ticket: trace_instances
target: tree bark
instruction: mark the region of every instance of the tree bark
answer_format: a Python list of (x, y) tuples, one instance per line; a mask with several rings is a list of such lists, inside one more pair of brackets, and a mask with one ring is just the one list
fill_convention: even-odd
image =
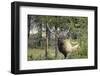
[(47, 58), (48, 54), (47, 56), (48, 52), (48, 32), (47, 23), (46, 26), (46, 43), (45, 52), (45, 56), (46, 60)]
[(39, 26), (39, 34), (40, 32), (39, 39), (39, 47), (42, 48), (42, 23), (40, 23)]
[(57, 27), (55, 25), (55, 33), (56, 31), (55, 36), (55, 58), (57, 58), (58, 51), (56, 50), (58, 50), (57, 47), (57, 35), (56, 37), (57, 31)]
[(28, 17), (28, 40), (29, 38), (30, 33), (29, 35), (30, 32), (30, 21), (31, 19), (29, 15)]

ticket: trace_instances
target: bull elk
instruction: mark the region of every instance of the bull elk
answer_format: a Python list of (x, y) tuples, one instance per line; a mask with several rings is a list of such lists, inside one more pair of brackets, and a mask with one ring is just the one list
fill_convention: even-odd
[(64, 58), (68, 58), (68, 54), (69, 54), (75, 51), (78, 51), (80, 47), (78, 42), (73, 45), (75, 46), (71, 45), (75, 42), (72, 43), (70, 38), (66, 38), (68, 37), (67, 33), (68, 35), (70, 28), (66, 31), (64, 31), (66, 32), (62, 31), (58, 33), (55, 33), (50, 30), (49, 25), (48, 27), (49, 31), (53, 34), (56, 34), (57, 40), (57, 44), (59, 52), (63, 54), (64, 56)]

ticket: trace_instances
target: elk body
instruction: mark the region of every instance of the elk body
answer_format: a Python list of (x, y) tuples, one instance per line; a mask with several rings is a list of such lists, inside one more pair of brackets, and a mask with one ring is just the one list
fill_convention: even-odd
[(79, 48), (79, 44), (77, 44), (73, 46), (72, 45), (70, 39), (64, 39), (66, 40), (62, 39), (59, 39), (58, 37), (58, 48), (60, 52), (64, 55), (64, 58), (68, 57), (68, 54), (74, 51), (77, 51)]

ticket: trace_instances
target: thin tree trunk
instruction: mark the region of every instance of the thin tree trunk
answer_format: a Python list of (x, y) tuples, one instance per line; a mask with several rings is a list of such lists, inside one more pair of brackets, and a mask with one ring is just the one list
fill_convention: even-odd
[(46, 26), (46, 43), (45, 52), (45, 56), (46, 60), (47, 58), (48, 54), (47, 56), (48, 52), (48, 32), (47, 23)]
[(29, 35), (30, 32), (30, 21), (31, 19), (29, 15), (28, 17), (28, 40), (29, 38), (30, 33)]
[(39, 33), (40, 31), (39, 40), (39, 45), (41, 49), (42, 47), (42, 23), (40, 23), (39, 26)]
[(42, 21), (41, 24), (41, 48), (43, 48), (42, 43), (43, 45), (42, 36)]
[[(58, 50), (57, 47), (57, 38), (55, 33), (55, 58), (57, 58), (58, 51), (56, 50)], [(57, 27), (55, 25), (55, 31), (57, 34)]]

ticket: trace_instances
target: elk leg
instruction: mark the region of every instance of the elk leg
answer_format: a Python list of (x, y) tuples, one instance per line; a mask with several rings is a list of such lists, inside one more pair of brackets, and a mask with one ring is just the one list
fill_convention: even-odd
[(64, 59), (66, 59), (67, 55), (67, 54), (64, 53)]
[(68, 59), (72, 58), (71, 57), (71, 53), (68, 53), (67, 58)]

